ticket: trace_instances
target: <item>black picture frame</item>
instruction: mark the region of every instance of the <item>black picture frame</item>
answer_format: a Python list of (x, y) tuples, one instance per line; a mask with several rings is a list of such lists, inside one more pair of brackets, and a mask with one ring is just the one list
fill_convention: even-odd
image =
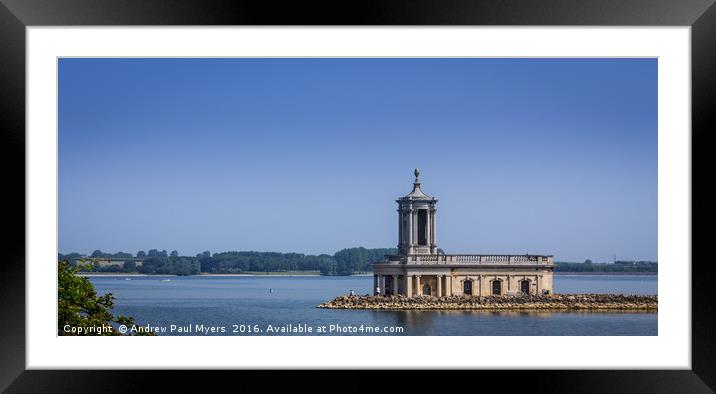
[[(714, 210), (706, 182), (710, 174), (708, 158), (713, 146), (714, 114), (716, 110), (716, 7), (713, 0), (670, 1), (666, 0), (499, 0), (486, 1), (462, 0), (325, 1), (286, 2), (280, 5), (265, 1), (179, 0), (0, 0), (0, 118), (2, 134), (5, 216), (4, 260), (0, 265), (0, 359), (0, 388), (12, 392), (108, 392), (147, 391), (147, 379), (162, 381), (162, 391), (180, 388), (182, 392), (198, 386), (204, 392), (220, 388), (223, 380), (232, 381), (231, 389), (245, 380), (234, 372), (186, 371), (179, 374), (169, 371), (49, 371), (25, 370), (25, 207), (25, 112), (25, 51), (27, 26), (169, 25), (426, 25), (691, 26), (692, 116), (692, 370), (549, 371), (470, 371), (442, 382), (475, 382), (483, 378), (493, 382), (529, 382), (530, 390), (556, 392), (713, 392), (716, 387), (716, 345), (713, 322), (716, 311), (713, 263), (709, 259), (707, 246), (715, 233), (712, 223)], [(295, 371), (284, 372), (285, 379), (276, 379), (277, 371), (253, 371), (251, 381), (271, 385), (271, 392), (281, 383), (293, 387), (313, 385), (324, 379)], [(363, 378), (354, 371), (330, 371), (323, 374), (348, 386), (335, 391), (375, 391), (377, 380)], [(406, 383), (402, 371), (378, 371), (393, 382)], [(210, 375), (199, 379), (198, 373)]]

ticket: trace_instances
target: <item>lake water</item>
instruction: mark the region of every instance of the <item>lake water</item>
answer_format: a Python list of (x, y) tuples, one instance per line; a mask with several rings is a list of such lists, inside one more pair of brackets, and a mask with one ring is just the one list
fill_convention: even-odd
[[(158, 335), (479, 335), (483, 336), (524, 335), (658, 335), (657, 313), (541, 312), (429, 311), (335, 310), (315, 308), (318, 304), (354, 290), (358, 294), (369, 294), (372, 286), (372, 276), (336, 277), (308, 276), (299, 277), (259, 276), (224, 277), (194, 276), (183, 277), (167, 276), (130, 277), (90, 277), (99, 294), (110, 292), (116, 296), (115, 313), (134, 317), (137, 324), (164, 327), (165, 331)], [(657, 275), (554, 275), (554, 290), (558, 293), (606, 293), (657, 294)], [(312, 332), (290, 332), (294, 327), (311, 328)], [(213, 333), (197, 332), (197, 324), (200, 331), (216, 326)], [(191, 332), (179, 332), (189, 326)], [(316, 332), (324, 326), (327, 332)]]

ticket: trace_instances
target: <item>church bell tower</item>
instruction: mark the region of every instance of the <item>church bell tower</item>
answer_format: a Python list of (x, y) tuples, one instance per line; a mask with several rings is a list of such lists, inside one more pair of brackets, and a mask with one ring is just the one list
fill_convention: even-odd
[(436, 212), (435, 205), (438, 200), (435, 198), (427, 195), (421, 191), (419, 177), (420, 173), (417, 167), (414, 172), (415, 178), (413, 185), (413, 190), (407, 195), (396, 200), (398, 204), (399, 232), (398, 236), (399, 242), (398, 244), (399, 254), (405, 255), (412, 254), (437, 254), (437, 245), (435, 241), (435, 216)]

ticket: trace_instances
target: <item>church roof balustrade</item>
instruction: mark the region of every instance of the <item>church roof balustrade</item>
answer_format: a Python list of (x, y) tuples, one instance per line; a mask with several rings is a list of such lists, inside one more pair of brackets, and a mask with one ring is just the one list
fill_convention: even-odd
[(469, 264), (484, 264), (533, 265), (537, 264), (542, 265), (553, 265), (552, 255), (532, 255), (528, 254), (522, 255), (494, 254), (457, 254), (453, 255), (419, 254), (410, 254), (408, 255), (387, 255), (385, 261), (387, 263), (420, 264), (458, 264), (462, 263)]

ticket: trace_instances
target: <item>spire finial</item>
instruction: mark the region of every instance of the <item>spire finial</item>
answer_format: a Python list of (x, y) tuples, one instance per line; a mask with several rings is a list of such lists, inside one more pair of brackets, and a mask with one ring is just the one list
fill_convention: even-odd
[(415, 183), (419, 183), (419, 177), (420, 173), (418, 168), (416, 167), (414, 171), (415, 179)]

